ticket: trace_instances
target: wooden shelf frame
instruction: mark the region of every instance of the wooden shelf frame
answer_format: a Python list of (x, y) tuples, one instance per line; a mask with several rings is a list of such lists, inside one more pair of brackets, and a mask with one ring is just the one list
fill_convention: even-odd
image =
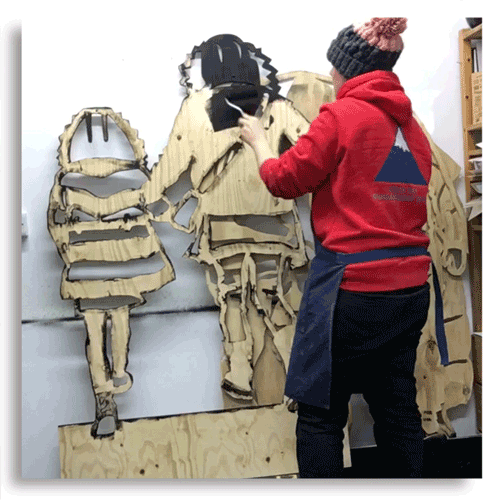
[(463, 37), (464, 41), (469, 42), (472, 40), (475, 40), (482, 39), (482, 24), (480, 24), (480, 25), (472, 29), (467, 29), (461, 30), (463, 33)]
[[(472, 124), (472, 84), (471, 79), (473, 72), (472, 40), (482, 40), (482, 24), (473, 29), (464, 29), (459, 32), (459, 45), (461, 72), (462, 119), (463, 127), (464, 163), (466, 202), (478, 196), (470, 184), (481, 179), (483, 174), (474, 171), (474, 167), (470, 160), (482, 155), (482, 149), (477, 147), (482, 131), (482, 123)], [(473, 324), (474, 331), (482, 332), (482, 217), (480, 216), (468, 222), (469, 256), (469, 274), (470, 278)]]

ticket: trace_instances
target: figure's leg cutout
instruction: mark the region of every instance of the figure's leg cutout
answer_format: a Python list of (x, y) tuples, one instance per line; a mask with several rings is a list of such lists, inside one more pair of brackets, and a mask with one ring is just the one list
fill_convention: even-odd
[(107, 316), (105, 312), (100, 310), (87, 310), (83, 312), (84, 320), (87, 331), (87, 336), (86, 351), (93, 389), (95, 394), (112, 391), (113, 385), (111, 378), (109, 362), (106, 353), (106, 322)]
[(95, 420), (91, 428), (91, 435), (95, 437), (113, 434), (116, 429), (120, 428), (120, 423), (118, 418), (117, 407), (113, 397), (113, 382), (111, 378), (111, 371), (109, 362), (106, 352), (106, 330), (107, 315), (104, 311), (98, 310), (87, 310), (82, 312), (87, 332), (87, 336), (86, 351), (89, 367), (96, 403), (96, 411)]
[(91, 434), (94, 438), (101, 437), (105, 437), (114, 434), (115, 431), (121, 429), (122, 425), (118, 417), (117, 407), (111, 392), (104, 392), (96, 395), (96, 417), (94, 422), (91, 427)]
[(129, 307), (123, 307), (110, 312), (112, 321), (111, 338), (113, 366), (113, 380), (114, 386), (113, 393), (117, 394), (125, 392), (131, 388), (133, 381), (131, 374), (125, 371), (128, 363), (128, 355), (130, 336), (129, 311)]
[[(250, 297), (253, 306), (252, 310), (257, 312), (260, 317), (260, 325), (256, 326), (256, 320), (252, 325), (254, 340), (260, 339), (263, 344), (261, 349), (253, 354), (257, 357), (254, 365), (253, 384), (255, 399), (258, 404), (280, 404), (283, 400), (286, 372), (284, 361), (275, 343), (277, 331), (270, 319), (270, 314), (272, 310), (272, 299), (267, 296), (265, 290), (271, 294), (276, 287), (276, 271), (272, 271), (258, 276), (255, 260), (249, 254), (246, 260), (247, 264), (245, 268), (248, 272), (247, 276), (242, 273), (242, 283), (248, 283), (247, 288), (251, 290)], [(272, 279), (265, 279), (265, 275), (271, 275)], [(245, 314), (249, 326), (249, 315)]]
[[(225, 345), (229, 363), (229, 370), (224, 377), (222, 384), (223, 389), (232, 396), (239, 399), (252, 399), (252, 390), (251, 383), (253, 372), (251, 363), (252, 357), (253, 340), (252, 333), (248, 325), (246, 302), (248, 293), (245, 276), (246, 278), (248, 263), (246, 255), (241, 265), (241, 276), (239, 286), (239, 300), (234, 296), (228, 299), (226, 294), (226, 299), (222, 301), (225, 307), (221, 307), (221, 325), (226, 332), (228, 341)], [(222, 316), (223, 308), (227, 314)]]

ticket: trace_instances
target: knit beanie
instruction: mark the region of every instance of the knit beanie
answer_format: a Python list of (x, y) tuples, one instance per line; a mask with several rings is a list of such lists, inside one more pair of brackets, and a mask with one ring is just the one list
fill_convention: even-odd
[(327, 58), (332, 65), (344, 78), (349, 79), (365, 73), (377, 70), (391, 71), (403, 49), (403, 41), (400, 35), (407, 27), (407, 18), (372, 18), (370, 21), (358, 24), (353, 24), (340, 31), (336, 39), (332, 41), (327, 53)]

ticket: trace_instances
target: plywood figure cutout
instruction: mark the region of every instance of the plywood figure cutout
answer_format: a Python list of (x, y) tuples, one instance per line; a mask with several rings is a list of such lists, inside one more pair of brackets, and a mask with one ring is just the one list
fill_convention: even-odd
[[(460, 173), (460, 167), (442, 150), (434, 143), (422, 123), (416, 118), (431, 144), (433, 168), (427, 200), (428, 221), (425, 229), (431, 239), (429, 249), (438, 272), (444, 305), (445, 328), (448, 345), (450, 364), (445, 367), (441, 366), (435, 333), (433, 280), (429, 278), (432, 293), (428, 320), (423, 330), (417, 356), (415, 375), (417, 382), (417, 400), (422, 416), (423, 429), (427, 435), (439, 434), (453, 437), (454, 431), (447, 414), (449, 409), (468, 402), (472, 386), (472, 365), (470, 359), (471, 343), (462, 278), (466, 265), (468, 248), (466, 219), (463, 206), (457, 194), (455, 185)], [(331, 79), (326, 76), (300, 71), (276, 76), (280, 82), (293, 80), (287, 96), (310, 121), (318, 115), (321, 104), (334, 100)]]
[[(126, 120), (109, 108), (85, 108), (77, 114), (61, 135), (58, 160), (60, 168), (56, 175), (50, 198), (48, 213), (48, 228), (65, 266), (62, 274), (61, 291), (62, 299), (74, 299), (76, 314), (83, 318), (87, 332), (86, 352), (96, 404), (96, 418), (91, 430), (94, 437), (112, 433), (120, 426), (114, 395), (128, 391), (132, 385), (132, 376), (127, 370), (130, 334), (129, 313), (131, 309), (145, 302), (143, 294), (158, 289), (175, 278), (172, 266), (151, 223), (142, 184), (149, 178), (144, 143)], [(89, 143), (93, 137), (93, 118), (101, 116), (104, 140), (108, 142), (108, 119), (118, 132), (118, 136), (132, 151), (134, 160), (125, 160), (109, 157), (100, 157), (71, 160), (71, 143), (80, 125), (86, 124)], [(139, 185), (131, 189), (122, 189), (126, 175), (134, 177)], [(112, 360), (107, 357), (106, 344), (108, 326), (111, 334)]]
[[(272, 197), (260, 179), (253, 150), (241, 140), (237, 121), (241, 114), (237, 107), (261, 117), (269, 142), (277, 155), (295, 143), (300, 135), (308, 130), (309, 123), (289, 102), (280, 96), (275, 70), (260, 50), (232, 35), (218, 35), (194, 48), (180, 68), (183, 77), (181, 83), (188, 91), (176, 118), (168, 143), (153, 170), (148, 192), (148, 201), (157, 208), (157, 221), (167, 221), (177, 229), (194, 235), (194, 240), (185, 255), (206, 267), (207, 286), (220, 310), (220, 320), (225, 352), (222, 387), (233, 399), (254, 400), (259, 404), (281, 403), (296, 317), (301, 296), (298, 278), (299, 272), (307, 270), (306, 247), (295, 201)], [(189, 179), (191, 186), (179, 202), (169, 200), (169, 188), (179, 183), (181, 177)], [(202, 85), (198, 89), (189, 78), (196, 61), (201, 62)], [(197, 202), (188, 222), (181, 222), (179, 214), (192, 201)], [(266, 86), (259, 84), (262, 70), (268, 73)]]
[(450, 362), (446, 367), (441, 366), (434, 333), (434, 303), (431, 302), (429, 318), (424, 328), (418, 351), (416, 376), (418, 393), (417, 400), (423, 416), (423, 428), (427, 435), (439, 435), (454, 436), (455, 432), (447, 414), (449, 409), (468, 402), (471, 395), (473, 379), (473, 369), (470, 357), (471, 347), (471, 334), (466, 308), (462, 277), (466, 268), (468, 248), (466, 217), (463, 206), (456, 192), (455, 184), (460, 174), (460, 167), (442, 150), (433, 141), (421, 123), (420, 123), (431, 144), (433, 168), (427, 200), (428, 221), (426, 229), (431, 241), (429, 249), (438, 272), (443, 299), (445, 326)]

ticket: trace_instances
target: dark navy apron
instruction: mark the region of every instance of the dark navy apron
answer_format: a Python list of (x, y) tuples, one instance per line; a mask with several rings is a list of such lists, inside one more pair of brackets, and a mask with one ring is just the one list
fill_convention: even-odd
[[(339, 288), (347, 265), (385, 259), (425, 255), (431, 256), (424, 247), (411, 247), (375, 250), (350, 254), (336, 253), (325, 248), (316, 240), (316, 254), (312, 261), (298, 315), (295, 335), (292, 348), (285, 392), (287, 396), (297, 401), (329, 409), (332, 378), (332, 356), (331, 351), (334, 311)], [(436, 268), (432, 263), (435, 295), (435, 316), (436, 338), (443, 367), (449, 364), (447, 344), (444, 327), (443, 304)]]

